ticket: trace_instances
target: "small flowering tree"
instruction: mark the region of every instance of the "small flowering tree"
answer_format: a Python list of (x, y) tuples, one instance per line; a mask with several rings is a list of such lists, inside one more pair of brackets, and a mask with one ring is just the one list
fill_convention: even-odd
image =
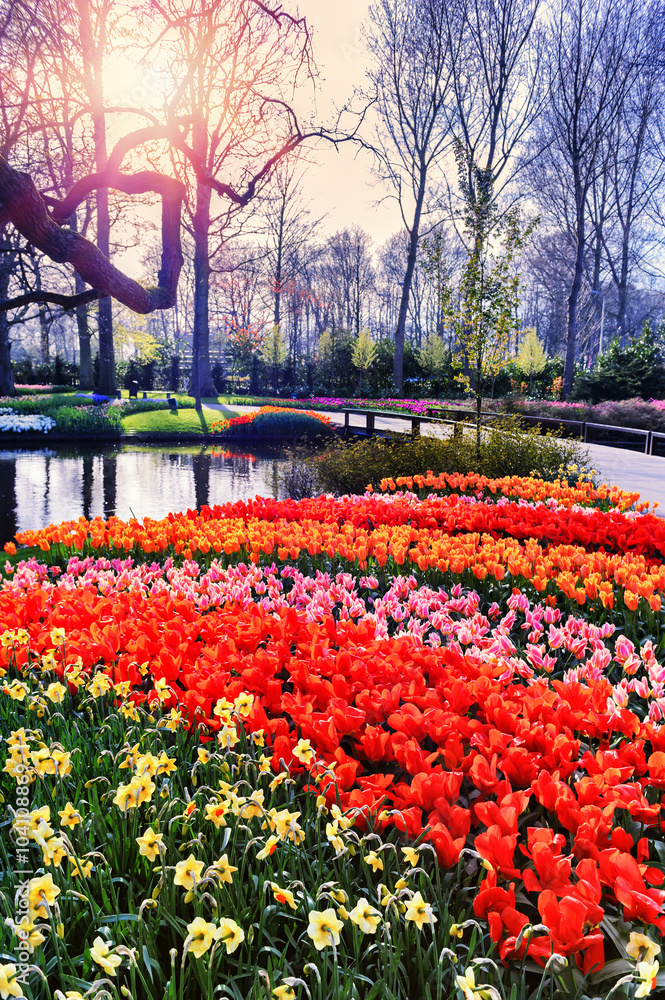
[[(443, 304), (447, 322), (453, 329), (457, 348), (463, 367), (457, 378), (468, 392), (474, 395), (476, 404), (476, 452), (480, 460), (480, 419), (484, 379), (496, 375), (505, 362), (509, 341), (518, 333), (519, 279), (514, 266), (538, 220), (523, 226), (520, 220), (519, 210), (514, 208), (501, 215), (494, 199), (492, 171), (478, 167), (467, 157), (460, 142), (456, 144), (456, 155), (461, 188), (465, 201), (463, 216), (467, 257), (461, 277), (456, 306), (451, 292), (444, 290)], [(473, 175), (474, 183), (468, 183), (469, 172)]]
[(357, 368), (360, 373), (360, 391), (362, 394), (362, 383), (363, 373), (369, 370), (375, 360), (377, 352), (377, 347), (376, 343), (372, 341), (369, 330), (363, 328), (360, 332), (353, 346), (351, 358), (353, 365)]

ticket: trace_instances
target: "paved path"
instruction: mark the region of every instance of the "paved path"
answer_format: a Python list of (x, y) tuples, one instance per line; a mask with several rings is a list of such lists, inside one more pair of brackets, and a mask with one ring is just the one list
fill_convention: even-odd
[[(639, 491), (642, 500), (652, 504), (658, 502), (660, 506), (655, 511), (660, 516), (665, 517), (665, 458), (646, 455), (623, 449), (591, 444), (587, 445), (592, 467), (599, 473), (599, 478), (610, 485), (615, 485), (626, 491)], [(407, 418), (376, 416), (375, 426), (377, 430), (391, 430), (411, 432), (411, 419)], [(431, 434), (450, 433), (452, 424), (439, 425), (422, 423), (422, 432)], [(333, 423), (344, 426), (345, 414), (336, 411), (325, 411)], [(352, 414), (350, 418), (351, 426), (365, 427), (365, 416)], [(258, 407), (246, 406), (233, 406), (237, 412), (250, 412)]]

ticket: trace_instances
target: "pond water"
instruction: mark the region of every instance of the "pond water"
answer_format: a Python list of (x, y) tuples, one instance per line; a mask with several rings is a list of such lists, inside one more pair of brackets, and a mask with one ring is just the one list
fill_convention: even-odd
[(279, 470), (286, 461), (284, 453), (268, 452), (248, 454), (204, 447), (167, 446), (147, 447), (116, 445), (91, 447), (78, 444), (64, 447), (0, 449), (0, 547), (18, 531), (32, 529), (69, 519), (117, 516), (123, 519), (148, 517), (159, 518), (171, 512), (253, 497), (253, 495), (279, 496)]

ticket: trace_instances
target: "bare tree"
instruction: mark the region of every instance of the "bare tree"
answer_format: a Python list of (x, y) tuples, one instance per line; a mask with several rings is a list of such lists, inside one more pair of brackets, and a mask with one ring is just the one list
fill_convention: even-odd
[(569, 218), (569, 226), (574, 242), (574, 261), (568, 303), (566, 354), (563, 391), (566, 396), (572, 387), (579, 331), (578, 310), (585, 269), (585, 256), (591, 232), (588, 222), (588, 200), (591, 189), (602, 168), (602, 150), (605, 136), (615, 129), (626, 96), (636, 78), (644, 58), (644, 36), (638, 29), (640, 8), (635, 0), (623, 5), (604, 0), (560, 0), (550, 30), (547, 49), (549, 100), (539, 121), (538, 136), (551, 173), (556, 175), (569, 198), (562, 195)]
[(395, 334), (394, 367), (393, 377), (397, 394), (403, 391), (403, 364), (406, 323), (419, 239), (423, 222), (432, 206), (431, 199), (441, 178), (438, 172), (450, 137), (447, 107), (451, 97), (451, 68), (447, 45), (445, 5), (441, 0), (378, 0), (370, 9), (370, 26), (366, 39), (375, 63), (368, 73), (377, 115), (377, 136), (374, 144), (379, 172), (392, 184), (408, 238), (408, 244)]

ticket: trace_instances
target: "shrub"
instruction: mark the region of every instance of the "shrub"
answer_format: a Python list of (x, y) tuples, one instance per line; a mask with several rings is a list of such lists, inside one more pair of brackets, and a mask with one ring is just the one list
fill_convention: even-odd
[(441, 438), (425, 436), (414, 438), (399, 434), (389, 439), (374, 437), (337, 443), (323, 455), (303, 460), (314, 471), (320, 491), (341, 494), (363, 492), (368, 484), (376, 488), (383, 478), (412, 475), (432, 470), (435, 474), (445, 472), (474, 472), (491, 477), (533, 475), (549, 480), (557, 478), (561, 466), (589, 464), (587, 454), (579, 444), (562, 439), (550, 433), (541, 436), (535, 428), (520, 432), (517, 417), (504, 416), (483, 431), (480, 466), (476, 460), (475, 443), (470, 434)]
[(210, 429), (212, 434), (226, 438), (244, 438), (251, 437), (267, 439), (314, 439), (324, 436), (330, 436), (335, 433), (328, 417), (311, 411), (305, 411), (289, 408), (266, 406), (255, 412), (213, 423)]

